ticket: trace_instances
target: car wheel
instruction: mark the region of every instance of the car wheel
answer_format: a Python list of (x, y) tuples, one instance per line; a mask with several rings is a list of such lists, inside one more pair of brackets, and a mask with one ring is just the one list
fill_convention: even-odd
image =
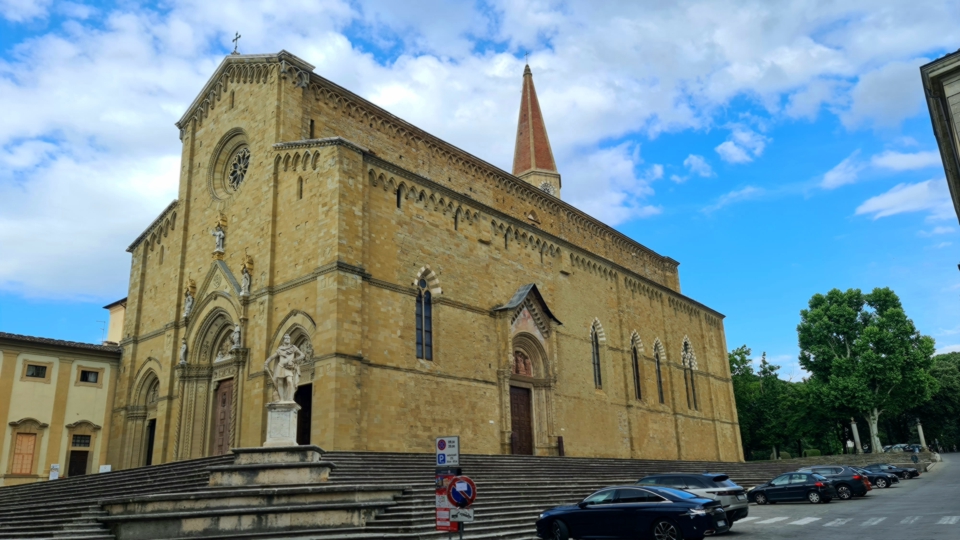
[(881, 489), (889, 487), (889, 485), (888, 481), (884, 478), (878, 478), (876, 482), (876, 486)]
[(569, 531), (566, 525), (562, 521), (558, 520), (552, 524), (551, 529), (551, 540), (569, 540)]
[(759, 505), (763, 505), (767, 504), (768, 500), (766, 495), (763, 493), (757, 493), (755, 496), (755, 502)]
[(679, 528), (672, 522), (664, 519), (661, 519), (654, 523), (652, 531), (653, 531), (653, 535), (656, 540), (682, 540), (682, 534)]
[(807, 496), (808, 502), (816, 504), (821, 503), (822, 499), (820, 495), (817, 491), (810, 491)]
[(846, 485), (839, 485), (836, 489), (838, 496), (841, 500), (850, 500), (853, 496), (852, 492), (850, 487)]

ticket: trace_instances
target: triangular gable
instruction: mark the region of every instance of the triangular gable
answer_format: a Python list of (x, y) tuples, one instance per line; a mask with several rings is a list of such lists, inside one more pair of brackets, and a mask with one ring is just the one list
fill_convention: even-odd
[(507, 311), (511, 312), (511, 323), (513, 323), (522, 312), (524, 308), (526, 308), (543, 336), (548, 336), (550, 332), (549, 320), (553, 320), (558, 324), (562, 324), (552, 313), (535, 284), (528, 284), (519, 288), (509, 301), (505, 304), (494, 309), (494, 311)]
[(214, 260), (200, 288), (196, 299), (199, 300), (211, 293), (218, 290), (226, 293), (232, 296), (239, 296), (241, 289), (240, 285), (225, 262), (221, 260)]

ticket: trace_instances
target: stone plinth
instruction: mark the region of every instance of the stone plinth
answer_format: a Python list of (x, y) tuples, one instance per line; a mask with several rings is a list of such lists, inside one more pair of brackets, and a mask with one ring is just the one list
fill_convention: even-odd
[(293, 446), (284, 446), (232, 449), (236, 457), (234, 464), (210, 467), (210, 487), (233, 486), (293, 485), (322, 483), (327, 481), (330, 471), (335, 465), (330, 462), (321, 460), (323, 449), (312, 445)]
[(267, 448), (276, 447), (292, 447), (297, 446), (296, 436), (297, 432), (297, 422), (298, 412), (301, 407), (293, 401), (287, 401), (267, 403), (267, 435), (263, 446)]

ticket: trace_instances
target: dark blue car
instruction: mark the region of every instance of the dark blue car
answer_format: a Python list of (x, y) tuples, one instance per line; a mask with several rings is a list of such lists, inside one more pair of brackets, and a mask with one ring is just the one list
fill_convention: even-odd
[(693, 539), (728, 532), (730, 524), (720, 503), (679, 489), (648, 486), (619, 486), (606, 488), (592, 494), (576, 505), (558, 507), (542, 512), (536, 524), (538, 537), (551, 540), (586, 539), (644, 539), (667, 540)]

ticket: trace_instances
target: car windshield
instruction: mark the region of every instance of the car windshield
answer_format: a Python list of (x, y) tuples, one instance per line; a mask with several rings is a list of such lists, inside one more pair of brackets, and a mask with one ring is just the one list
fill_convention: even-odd
[(658, 488), (658, 492), (659, 491), (680, 499), (691, 499), (698, 498), (698, 496), (692, 493), (678, 489), (661, 487), (663, 488)]
[(720, 481), (714, 481), (707, 478), (707, 483), (714, 487), (739, 487), (736, 483), (729, 479)]

